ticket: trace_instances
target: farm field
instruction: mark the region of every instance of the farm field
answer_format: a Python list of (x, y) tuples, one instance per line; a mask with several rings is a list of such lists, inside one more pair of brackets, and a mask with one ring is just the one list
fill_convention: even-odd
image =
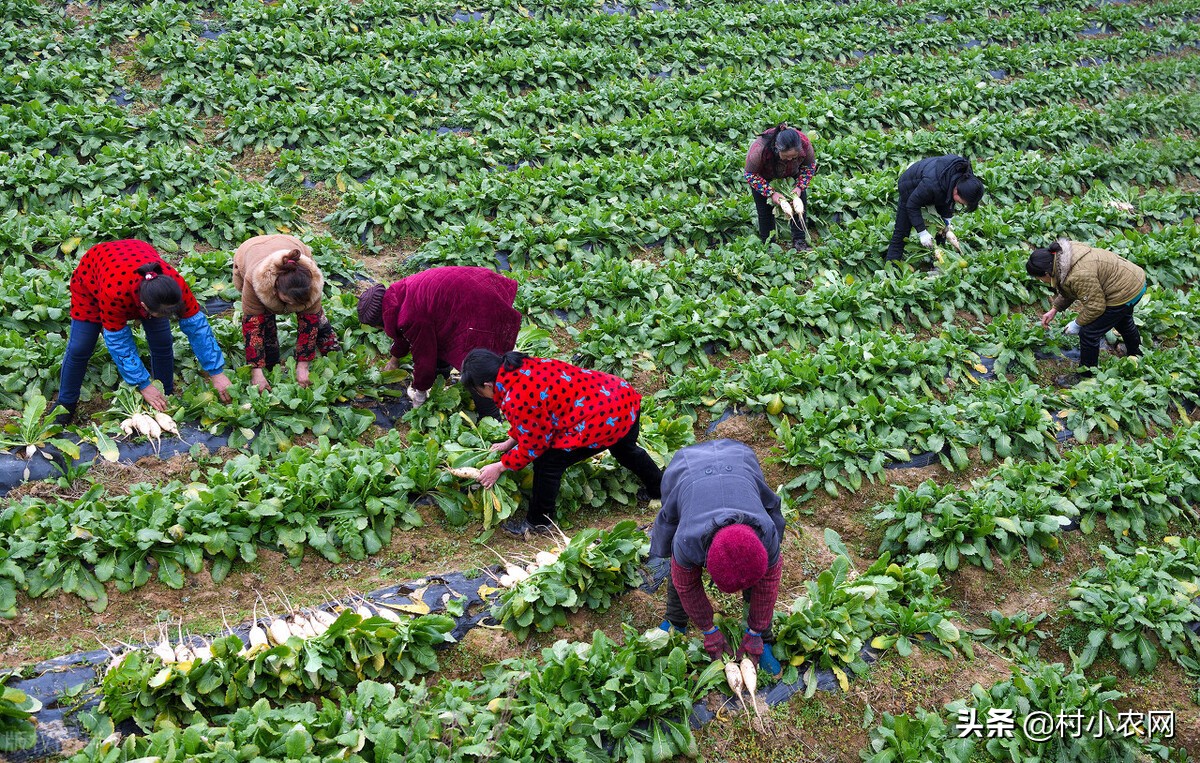
[[(425, 0), (56, 3), (0, 2), (0, 478), (0, 669), (10, 686), (37, 676), (36, 663), (100, 649), (130, 653), (110, 673), (42, 709), (15, 690), (0, 694), (0, 757), (86, 761), (434, 760), (985, 761), (1189, 760), (1200, 753), (1200, 345), (1200, 87), (1200, 2), (974, 2), (462, 2)], [(782, 679), (759, 678), (762, 694), (804, 684), (767, 708), (766, 724), (730, 703), (696, 636), (642, 637), (663, 620), (665, 593), (643, 586), (654, 505), (637, 502), (637, 481), (608, 456), (568, 469), (558, 504), (564, 537), (533, 547), (496, 530), (529, 503), (528, 469), (481, 491), (446, 468), (481, 465), (507, 427), (472, 415), (467, 393), (438, 382), (424, 406), (408, 411), (409, 367), (385, 370), (389, 338), (358, 323), (357, 294), (365, 287), (445, 264), (492, 267), (519, 281), (520, 350), (620, 375), (644, 395), (640, 441), (661, 465), (685, 444), (725, 437), (750, 444), (785, 504), (784, 572), (774, 626)], [(226, 355), (233, 403), (218, 400), (180, 331), (175, 334), (176, 386), (169, 409), (185, 435), (147, 440), (119, 428), (142, 403), (103, 350), (91, 360), (76, 421), (66, 430), (49, 423), (68, 337), (71, 272), (93, 243), (126, 237), (150, 241), (192, 286)], [(312, 361), (312, 386), (297, 385), (289, 352), (264, 393), (251, 385), (231, 255), (246, 238), (279, 231), (303, 238), (326, 277), (324, 306), (342, 349)], [(1063, 236), (1115, 251), (1145, 269), (1149, 287), (1135, 312), (1145, 355), (1106, 348), (1094, 378), (1059, 387), (1078, 357), (1077, 338), (1039, 324), (1051, 293), (1024, 270), (1030, 250)], [(808, 191), (811, 251), (760, 242), (742, 166), (754, 135), (785, 120), (811, 137), (819, 168)], [(963, 250), (932, 253), (910, 240), (903, 263), (884, 266), (901, 172), (917, 159), (948, 153), (968, 156), (987, 194), (953, 223)], [(228, 628), (413, 581), (392, 606), (333, 615), (304, 635), (244, 656)], [(489, 571), (556, 544), (558, 560), (506, 591)], [(204, 656), (133, 648), (188, 635), (211, 641)], [(958, 723), (1011, 718), (1012, 734), (960, 736)], [(721, 595), (719, 624), (735, 639), (742, 601)], [(1040, 738), (1021, 725), (1034, 712), (1052, 721)], [(295, 346), (295, 323), (280, 321), (281, 346)]]

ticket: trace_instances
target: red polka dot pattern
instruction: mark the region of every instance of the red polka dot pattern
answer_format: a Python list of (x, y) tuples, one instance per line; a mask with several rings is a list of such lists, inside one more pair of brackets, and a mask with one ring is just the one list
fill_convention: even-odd
[(641, 395), (626, 381), (610, 374), (584, 369), (556, 360), (526, 357), (521, 367), (513, 371), (501, 369), (496, 380), (496, 403), (510, 424), (510, 436), (518, 442), (501, 459), (508, 469), (521, 469), (548, 449), (603, 448), (613, 445), (631, 429), (640, 409)]
[(192, 292), (177, 271), (165, 262), (153, 246), (141, 240), (131, 239), (96, 244), (87, 250), (73, 274), (70, 285), (71, 299), (70, 315), (73, 320), (98, 323), (107, 331), (120, 331), (130, 320), (140, 320), (150, 317), (141, 306), (138, 289), (143, 277), (136, 272), (139, 267), (152, 261), (162, 264), (163, 277), (172, 277), (182, 288), (184, 308), (180, 318), (191, 317), (200, 311), (199, 305)]

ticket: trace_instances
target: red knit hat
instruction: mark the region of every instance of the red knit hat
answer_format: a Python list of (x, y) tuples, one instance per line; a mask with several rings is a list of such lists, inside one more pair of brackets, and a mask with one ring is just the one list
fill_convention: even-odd
[(714, 584), (724, 593), (733, 593), (748, 589), (764, 577), (768, 566), (768, 557), (766, 549), (753, 528), (744, 524), (733, 524), (723, 528), (714, 535), (706, 558), (706, 567)]

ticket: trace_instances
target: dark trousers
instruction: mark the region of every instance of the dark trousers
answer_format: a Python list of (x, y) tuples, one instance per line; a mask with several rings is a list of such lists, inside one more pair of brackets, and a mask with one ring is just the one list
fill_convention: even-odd
[(567, 468), (607, 449), (619, 464), (633, 472), (653, 499), (661, 498), (661, 484), (662, 472), (647, 452), (637, 444), (640, 428), (640, 416), (627, 434), (608, 448), (549, 449), (533, 461), (534, 478), (527, 520), (531, 525), (546, 525), (556, 517), (556, 503), (563, 475)]
[[(666, 614), (665, 619), (677, 629), (683, 630), (690, 620), (673, 585), (672, 579), (669, 574), (666, 580), (667, 589)], [(763, 635), (764, 643), (774, 643), (773, 627), (769, 627)], [(749, 610), (750, 590), (744, 590), (742, 593), (746, 614)]]
[[(769, 198), (752, 189), (752, 195), (756, 205), (759, 237), (765, 244), (776, 230), (775, 207), (769, 203)], [(804, 204), (805, 210), (803, 217), (805, 225), (803, 229), (796, 220), (789, 220), (792, 242), (797, 243), (805, 241), (805, 235), (804, 231), (807, 227), (807, 211), (808, 205), (807, 188), (801, 193), (801, 199)]]
[[(83, 380), (92, 355), (102, 332), (102, 324), (71, 320), (67, 345), (60, 375), (58, 402), (65, 406), (73, 406), (78, 403)], [(160, 381), (166, 394), (173, 394), (174, 361), (173, 342), (170, 320), (166, 317), (145, 319), (142, 324), (150, 350), (150, 371), (153, 378)]]
[(1099, 318), (1080, 328), (1080, 369), (1093, 368), (1098, 365), (1099, 347), (1100, 342), (1110, 329), (1115, 328), (1124, 341), (1128, 355), (1140, 356), (1140, 333), (1133, 319), (1134, 305), (1124, 305), (1107, 309)]
[[(914, 227), (914, 222), (910, 216), (907, 207), (909, 197), (919, 183), (919, 178), (908, 178), (907, 171), (901, 177), (898, 183), (898, 190), (899, 200), (897, 208), (896, 220), (891, 240), (885, 255), (885, 261), (903, 260), (903, 254), (906, 241)], [(937, 242), (941, 244), (945, 242), (945, 232), (936, 235)]]

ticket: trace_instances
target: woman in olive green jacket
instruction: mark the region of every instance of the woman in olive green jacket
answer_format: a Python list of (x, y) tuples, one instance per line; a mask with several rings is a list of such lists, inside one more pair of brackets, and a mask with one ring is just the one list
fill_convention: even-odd
[(1047, 328), (1058, 312), (1076, 304), (1079, 315), (1066, 328), (1067, 333), (1080, 335), (1080, 371), (1085, 374), (1098, 365), (1099, 343), (1110, 329), (1116, 329), (1124, 341), (1128, 355), (1140, 355), (1140, 335), (1133, 318), (1133, 310), (1146, 291), (1146, 277), (1142, 268), (1112, 252), (1063, 238), (1048, 247), (1034, 250), (1027, 263), (1027, 272), (1055, 289), (1052, 308), (1042, 316), (1042, 325)]

